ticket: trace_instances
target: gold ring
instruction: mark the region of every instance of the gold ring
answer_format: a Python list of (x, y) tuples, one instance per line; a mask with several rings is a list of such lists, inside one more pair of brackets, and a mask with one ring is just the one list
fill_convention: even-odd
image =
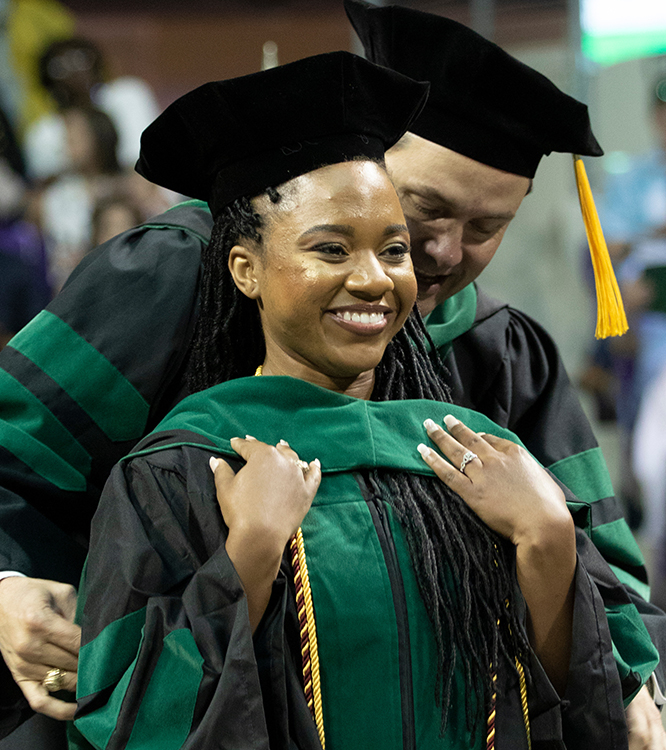
[(64, 688), (66, 671), (57, 668), (52, 668), (47, 673), (42, 683), (45, 688), (50, 692), (57, 692)]

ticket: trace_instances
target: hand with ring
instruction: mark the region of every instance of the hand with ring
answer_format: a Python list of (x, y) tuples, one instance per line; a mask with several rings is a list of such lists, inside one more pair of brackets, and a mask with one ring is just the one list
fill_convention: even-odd
[(444, 420), (447, 431), (426, 419), (425, 426), (429, 437), (441, 453), (423, 444), (417, 447), (427, 465), (491, 528), (515, 544), (516, 573), (518, 582), (528, 608), (528, 635), (533, 648), (556, 690), (563, 691), (566, 685), (571, 652), (574, 593), (573, 586), (576, 563), (575, 528), (561, 489), (551, 476), (521, 447), (507, 440), (485, 433), (477, 434), (449, 414)]
[(47, 672), (46, 676), (42, 682), (42, 684), (47, 691), (51, 693), (58, 692), (64, 689), (66, 682), (66, 671), (56, 667), (51, 669)]
[(524, 539), (533, 539), (535, 529), (543, 528), (545, 518), (570, 519), (562, 490), (546, 471), (521, 447), (507, 440), (488, 434), (478, 435), (449, 414), (445, 419), (447, 431), (430, 420), (425, 421), (428, 436), (441, 453), (425, 445), (419, 446), (419, 451), (425, 461), (450, 488), (459, 494), (475, 513), (490, 527), (517, 545)]
[(54, 581), (21, 577), (9, 577), (0, 580), (0, 652), (13, 677), (33, 710), (59, 720), (72, 720), (76, 707), (75, 703), (63, 700), (51, 694), (62, 690), (73, 692), (76, 687), (77, 667), (81, 628), (73, 623), (76, 606), (76, 592), (72, 586)]

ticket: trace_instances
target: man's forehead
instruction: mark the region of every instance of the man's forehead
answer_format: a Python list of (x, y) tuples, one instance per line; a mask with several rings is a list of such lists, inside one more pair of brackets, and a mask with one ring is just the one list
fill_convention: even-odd
[[(515, 198), (521, 199), (527, 194), (530, 182), (527, 178), (494, 168), (415, 135), (411, 135), (400, 146), (387, 152), (387, 167), (401, 198), (417, 198), (428, 202), (428, 207), (435, 207), (455, 213), (465, 212), (477, 216), (509, 220), (514, 217), (516, 209)], [(507, 194), (511, 197), (507, 206)]]

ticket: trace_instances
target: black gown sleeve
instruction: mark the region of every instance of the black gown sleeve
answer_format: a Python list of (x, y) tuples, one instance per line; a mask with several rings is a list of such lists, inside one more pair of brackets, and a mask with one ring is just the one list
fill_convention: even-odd
[(165, 733), (179, 738), (179, 747), (203, 750), (208, 747), (261, 748), (320, 747), (299, 680), (298, 664), (287, 641), (296, 621), (286, 571), (280, 571), (268, 609), (253, 639), (242, 585), (225, 550), (226, 529), (217, 505), (212, 476), (206, 465), (207, 452), (185, 448), (136, 459), (113, 471), (92, 526), (91, 551), (85, 575), (76, 729), (94, 745), (118, 750), (140, 737), (145, 748), (161, 749)]
[(182, 367), (197, 315), (200, 253), (210, 231), (210, 213), (186, 205), (110, 240), (84, 259), (59, 295), (0, 352), (0, 570), (16, 570), (30, 576), (77, 583), (94, 510), (111, 467), (155, 424), (182, 395)]
[[(0, 352), (0, 570), (14, 570), (29, 576), (78, 584), (86, 551), (91, 519), (111, 468), (183, 396), (182, 367), (196, 319), (201, 248), (207, 243), (212, 223), (209, 211), (195, 205), (183, 205), (102, 245), (83, 260), (59, 295)], [(26, 717), (25, 703), (4, 662), (0, 660), (0, 737), (5, 735)]]
[[(529, 451), (576, 496), (567, 498), (577, 526), (585, 531), (623, 585), (626, 595), (636, 605), (655, 645), (661, 654), (666, 654), (666, 615), (648, 601), (649, 592), (644, 561), (617, 501), (603, 456), (562, 362), (555, 342), (539, 324), (521, 311), (497, 303), (479, 290), (476, 322), (472, 328), (454, 340), (445, 360), (454, 402), (482, 412), (498, 424), (511, 430), (521, 439)], [(666, 685), (666, 673), (661, 661), (655, 670), (660, 686)]]

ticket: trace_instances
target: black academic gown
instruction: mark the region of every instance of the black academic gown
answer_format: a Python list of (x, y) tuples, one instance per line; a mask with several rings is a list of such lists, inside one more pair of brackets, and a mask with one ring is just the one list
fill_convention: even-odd
[[(107, 242), (84, 259), (59, 295), (0, 354), (0, 569), (77, 584), (85, 555), (90, 522), (111, 466), (134, 447), (185, 394), (184, 363), (197, 315), (201, 249), (210, 236), (212, 221), (206, 206), (196, 201), (180, 206)], [(479, 295), (476, 313), (454, 332), (452, 349), (438, 341), (452, 376), (454, 400), (482, 411), (517, 433), (534, 455), (546, 465), (580, 454), (582, 445), (575, 435), (587, 434), (585, 445), (595, 444), (551, 339), (528, 317)], [(636, 593), (646, 577), (640, 553), (609, 548), (602, 551), (623, 578), (662, 654), (666, 650), (666, 618)], [(0, 665), (0, 737), (30, 713), (4, 665)], [(625, 521), (611, 516), (616, 531)]]

